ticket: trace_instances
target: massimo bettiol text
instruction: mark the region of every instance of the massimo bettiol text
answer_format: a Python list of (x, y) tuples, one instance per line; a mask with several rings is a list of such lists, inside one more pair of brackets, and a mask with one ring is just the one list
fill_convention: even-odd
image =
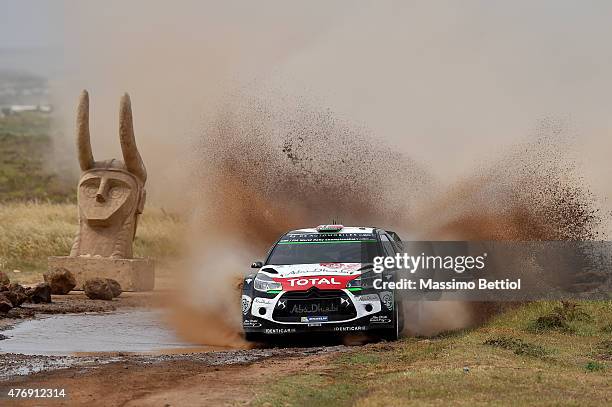
[[(442, 271), (460, 274), (473, 271), (480, 271), (486, 268), (487, 253), (477, 256), (437, 256), (421, 254), (417, 255), (411, 255), (407, 253), (398, 253), (394, 256), (376, 256), (373, 260), (373, 272), (381, 275), (385, 270), (394, 271), (404, 270), (414, 275), (422, 271)], [(416, 276), (418, 278), (400, 278), (394, 281), (385, 281), (382, 277), (374, 278), (373, 283), (375, 289), (406, 290), (521, 290), (521, 280), (502, 279), (490, 280), (483, 278), (474, 278), (466, 281), (453, 278), (448, 281), (443, 281), (432, 278), (424, 278)]]

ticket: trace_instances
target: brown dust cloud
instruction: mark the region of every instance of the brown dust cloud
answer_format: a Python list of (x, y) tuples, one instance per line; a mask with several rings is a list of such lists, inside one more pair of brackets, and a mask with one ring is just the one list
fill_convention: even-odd
[[(374, 225), (398, 231), (406, 239), (429, 240), (490, 240), (513, 241), (546, 240), (592, 240), (604, 237), (601, 225), (603, 212), (597, 201), (564, 153), (563, 129), (553, 120), (543, 121), (534, 139), (510, 149), (490, 166), (483, 165), (473, 176), (440, 191), (426, 169), (375, 136), (338, 119), (329, 110), (317, 110), (299, 103), (290, 110), (272, 111), (244, 95), (239, 106), (227, 107), (210, 126), (198, 149), (199, 156), (207, 158), (198, 162), (202, 202), (194, 221), (203, 235), (197, 240), (205, 254), (198, 273), (211, 266), (213, 270), (244, 269), (250, 260), (260, 259), (279, 235), (289, 230), (338, 220), (351, 225)], [(430, 335), (446, 330), (463, 328), (483, 321), (499, 308), (491, 304), (441, 301), (405, 304), (406, 334)], [(228, 290), (225, 298), (230, 300), (211, 303), (220, 315), (228, 306), (239, 316), (238, 303)]]
[[(609, 228), (609, 153), (612, 149), (609, 95), (612, 81), (594, 72), (612, 72), (612, 56), (600, 44), (612, 29), (602, 16), (610, 15), (606, 9), (575, 14), (569, 26), (565, 15), (530, 5), (529, 12), (514, 6), (458, 5), (455, 1), (409, 7), (405, 2), (288, 4), (274, 1), (256, 5), (189, 1), (170, 7), (166, 3), (105, 1), (105, 6), (66, 1), (64, 17), (66, 69), (64, 79), (58, 82), (60, 113), (65, 122), (65, 141), (56, 143), (66, 162), (73, 163), (72, 127), (76, 97), (82, 88), (90, 89), (93, 150), (100, 156), (118, 156), (116, 118), (119, 96), (127, 90), (132, 98), (137, 142), (148, 169), (149, 204), (180, 214), (191, 227), (186, 242), (191, 254), (175, 272), (180, 293), (173, 304), (173, 324), (184, 338), (203, 344), (241, 346), (239, 301), (235, 285), (253, 260), (262, 258), (275, 239), (286, 230), (340, 220), (345, 224), (379, 226), (397, 231), (406, 240), (571, 240), (604, 238)], [(477, 323), (490, 314), (488, 306), (440, 301), (408, 305), (407, 334), (428, 335)], [(511, 17), (520, 12), (521, 26)], [(553, 52), (562, 46), (564, 55)]]

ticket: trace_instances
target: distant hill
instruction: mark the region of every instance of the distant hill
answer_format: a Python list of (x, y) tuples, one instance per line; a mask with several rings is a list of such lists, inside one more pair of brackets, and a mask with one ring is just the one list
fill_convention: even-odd
[(49, 92), (46, 79), (42, 77), (20, 71), (4, 70), (0, 70), (0, 106), (21, 105), (36, 105), (49, 103)]
[(45, 164), (52, 149), (52, 140), (50, 134), (51, 119), (49, 115), (32, 112), (0, 117), (0, 202), (21, 201), (48, 201), (57, 202), (74, 201), (76, 180), (62, 179)]

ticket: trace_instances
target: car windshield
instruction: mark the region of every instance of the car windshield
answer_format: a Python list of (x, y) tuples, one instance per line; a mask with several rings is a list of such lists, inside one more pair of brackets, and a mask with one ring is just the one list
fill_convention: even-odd
[(379, 248), (375, 235), (365, 234), (332, 234), (328, 235), (312, 234), (290, 234), (283, 237), (273, 249), (266, 264), (275, 265), (307, 264), (320, 263), (372, 263), (374, 257), (379, 255)]

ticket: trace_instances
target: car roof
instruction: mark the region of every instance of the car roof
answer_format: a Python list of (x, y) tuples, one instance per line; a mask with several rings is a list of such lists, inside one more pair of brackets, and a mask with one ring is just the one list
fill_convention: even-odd
[[(377, 229), (373, 227), (346, 226), (334, 233), (346, 233), (367, 234), (372, 234)], [(300, 229), (290, 231), (286, 234), (299, 233), (325, 233), (329, 234), (329, 232), (320, 232), (315, 228), (306, 228)]]

